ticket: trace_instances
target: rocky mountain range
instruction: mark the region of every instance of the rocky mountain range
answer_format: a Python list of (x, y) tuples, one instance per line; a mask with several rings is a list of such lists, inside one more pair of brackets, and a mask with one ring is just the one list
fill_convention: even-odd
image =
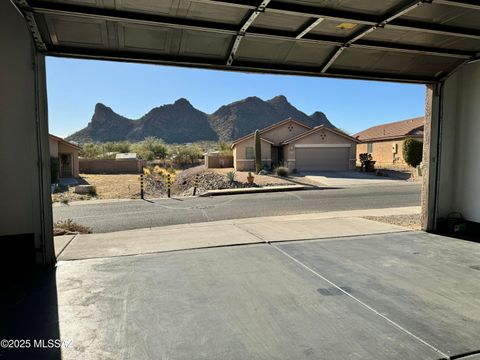
[(285, 96), (280, 95), (266, 101), (256, 97), (250, 97), (221, 107), (212, 114), (207, 114), (193, 107), (188, 100), (181, 98), (174, 103), (154, 108), (137, 120), (128, 119), (116, 113), (110, 108), (100, 103), (96, 104), (94, 113), (91, 120), (86, 127), (69, 136), (66, 140), (75, 141), (79, 143), (117, 141), (127, 140), (132, 142), (141, 141), (146, 137), (153, 136), (162, 139), (168, 143), (186, 143), (198, 141), (219, 140), (232, 140), (290, 117), (300, 121), (310, 126), (324, 125), (334, 127), (323, 113), (318, 111), (309, 116), (296, 108), (288, 102)]

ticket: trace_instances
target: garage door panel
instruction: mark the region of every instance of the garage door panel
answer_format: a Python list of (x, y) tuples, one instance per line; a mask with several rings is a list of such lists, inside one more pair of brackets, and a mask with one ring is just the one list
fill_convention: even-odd
[(296, 167), (298, 171), (344, 171), (349, 169), (349, 148), (343, 148), (333, 147), (331, 148), (325, 147), (319, 148), (296, 148)]

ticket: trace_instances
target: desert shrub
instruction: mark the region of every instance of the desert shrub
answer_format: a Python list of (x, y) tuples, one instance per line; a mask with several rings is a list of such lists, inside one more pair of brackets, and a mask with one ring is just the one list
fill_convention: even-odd
[(230, 184), (234, 183), (236, 180), (236, 173), (235, 171), (231, 171), (226, 174), (227, 179)]
[(97, 195), (97, 191), (96, 186), (92, 186), (89, 190), (88, 194), (91, 196), (95, 196)]
[(171, 167), (172, 166), (167, 166), (165, 169), (166, 172), (170, 174), (175, 175), (176, 173), (176, 172), (175, 168)]
[(91, 159), (100, 157), (104, 154), (104, 150), (102, 144), (88, 143), (82, 146), (82, 148), (79, 153), (79, 156), (84, 158)]
[(417, 167), (422, 161), (423, 153), (423, 144), (421, 141), (411, 138), (407, 138), (403, 144), (403, 155), (405, 162), (409, 165), (413, 167)]
[(183, 145), (175, 148), (173, 152), (173, 163), (178, 166), (182, 166), (189, 165), (197, 163), (199, 159), (203, 157), (203, 152), (198, 146), (194, 145)]
[(74, 222), (72, 219), (60, 220), (53, 224), (55, 229), (60, 229), (64, 230), (68, 232), (83, 233), (91, 233), (91, 229), (88, 227), (79, 224)]
[(131, 144), (127, 141), (122, 141), (120, 142), (108, 142), (104, 144), (103, 143), (103, 147), (104, 153), (126, 153), (130, 152), (130, 150)]
[(233, 154), (233, 150), (231, 148), (231, 143), (229, 143), (223, 140), (219, 140), (215, 146), (215, 150), (219, 151), (222, 155), (231, 155)]
[(166, 177), (168, 175), (176, 175), (176, 170), (172, 167), (168, 166), (170, 167), (163, 168), (158, 165), (156, 165), (152, 168), (154, 169), (149, 170), (147, 167), (149, 173), (147, 174), (145, 173), (145, 169), (144, 167), (144, 172), (146, 175), (150, 175), (152, 172), (157, 175), (162, 177)]
[(277, 176), (286, 177), (288, 176), (289, 172), (288, 168), (284, 166), (280, 166), (275, 169), (275, 172)]
[(50, 164), (51, 182), (52, 184), (57, 182), (58, 181), (59, 171), (59, 159), (56, 157), (50, 157)]
[(372, 161), (373, 159), (371, 154), (369, 153), (362, 153), (360, 154), (359, 155), (359, 160), (363, 163), (367, 161)]
[(169, 148), (162, 139), (160, 139), (153, 137), (147, 137), (142, 141), (132, 145), (131, 147), (131, 151), (135, 152), (143, 159), (150, 161), (156, 159), (164, 159), (168, 156), (169, 152)]
[(145, 160), (150, 161), (155, 159), (155, 155), (154, 152), (145, 149), (140, 147), (140, 148), (133, 147), (134, 151), (140, 158)]

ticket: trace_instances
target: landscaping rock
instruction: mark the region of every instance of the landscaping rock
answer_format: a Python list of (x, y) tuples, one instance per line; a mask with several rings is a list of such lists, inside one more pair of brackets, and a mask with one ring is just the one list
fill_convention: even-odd
[(75, 188), (74, 192), (78, 194), (94, 194), (95, 192), (95, 187), (92, 185), (76, 185)]

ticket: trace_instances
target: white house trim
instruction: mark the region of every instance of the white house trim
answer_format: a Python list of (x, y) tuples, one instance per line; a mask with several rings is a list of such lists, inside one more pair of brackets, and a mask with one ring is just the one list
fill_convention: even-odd
[(350, 148), (351, 146), (351, 144), (297, 144), (296, 143), (295, 148)]

